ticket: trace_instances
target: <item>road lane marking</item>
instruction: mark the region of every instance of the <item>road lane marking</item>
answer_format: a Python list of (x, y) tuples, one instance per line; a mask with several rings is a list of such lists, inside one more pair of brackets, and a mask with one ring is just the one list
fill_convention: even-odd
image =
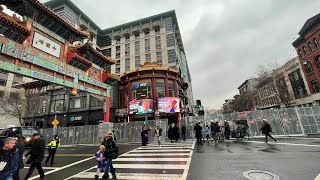
[(185, 169), (183, 168), (187, 165), (183, 164), (179, 164), (175, 165), (169, 164), (115, 164), (113, 163), (114, 168), (119, 169)]
[(153, 152), (169, 152), (167, 153), (174, 152), (184, 152), (189, 150), (187, 149), (153, 149), (149, 150), (143, 149), (138, 149), (134, 152), (144, 152), (142, 153), (148, 152), (152, 153)]
[(113, 160), (113, 162), (122, 161), (139, 162), (144, 161), (142, 162), (153, 161), (180, 161), (184, 162), (188, 160), (188, 158), (136, 158), (132, 157), (134, 158), (122, 158)]
[(195, 148), (195, 142), (196, 142), (194, 139), (193, 143), (192, 148), (191, 148), (189, 157), (186, 165), (182, 176), (182, 180), (186, 180), (188, 175), (188, 173), (191, 163), (193, 152), (194, 146)]
[(319, 175), (313, 180), (320, 180), (320, 172)]
[[(288, 143), (283, 143), (279, 142), (275, 143), (273, 142), (269, 142), (271, 143), (266, 143), (269, 144), (274, 144), (283, 145), (298, 146), (313, 147), (320, 147), (320, 145), (303, 144)], [(258, 141), (244, 141), (242, 142), (250, 143), (254, 143), (265, 144), (267, 144), (264, 142)]]
[[(53, 173), (69, 167), (79, 164), (83, 162), (91, 160), (95, 158), (95, 156), (92, 156), (92, 157), (81, 160), (65, 166), (52, 170), (51, 171), (45, 172), (45, 175), (51, 174)], [(33, 180), (34, 179), (40, 178), (40, 175), (36, 175), (38, 176), (34, 176), (30, 178), (29, 179), (29, 180)]]
[(94, 154), (57, 154), (54, 156), (67, 157), (72, 157), (70, 156), (74, 157), (81, 156), (81, 157), (85, 156), (90, 157)]
[(126, 154), (126, 158), (127, 157), (131, 156), (129, 157), (141, 156), (145, 157), (152, 156), (161, 156), (166, 157), (171, 156), (169, 157), (176, 156), (185, 156), (191, 154), (189, 153), (176, 153), (172, 154), (168, 153), (158, 154), (150, 154), (139, 153), (135, 154)]
[[(80, 172), (65, 179), (63, 180), (68, 180), (78, 176), (79, 174), (80, 176), (80, 174), (93, 169), (97, 167), (98, 166), (94, 166), (92, 167), (87, 169)], [(138, 148), (134, 149), (123, 154), (119, 155), (118, 159), (119, 158), (122, 156), (128, 155), (126, 154), (130, 152), (131, 152), (137, 149)]]
[[(50, 170), (60, 168), (58, 167), (41, 167), (44, 169)], [(24, 167), (25, 169), (29, 169), (31, 167)]]
[[(145, 180), (161, 180), (165, 179), (170, 180), (180, 180), (181, 178), (181, 174), (161, 174), (141, 173), (116, 173), (117, 179), (123, 179), (134, 180), (138, 179)], [(92, 179), (96, 174), (96, 172), (85, 172), (77, 176), (77, 178), (88, 178)]]

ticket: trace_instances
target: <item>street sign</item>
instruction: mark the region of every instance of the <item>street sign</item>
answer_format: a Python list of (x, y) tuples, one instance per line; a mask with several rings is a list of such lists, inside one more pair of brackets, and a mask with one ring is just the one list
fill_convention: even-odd
[(60, 122), (56, 119), (55, 118), (52, 122), (53, 127), (54, 126), (57, 126), (59, 123)]

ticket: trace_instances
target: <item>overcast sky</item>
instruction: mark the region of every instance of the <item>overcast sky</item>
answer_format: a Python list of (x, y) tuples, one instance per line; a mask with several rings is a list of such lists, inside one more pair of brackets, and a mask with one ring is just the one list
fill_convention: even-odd
[(97, 0), (72, 0), (78, 7), (103, 29), (160, 13), (174, 9), (176, 11), (179, 25), (192, 79), (193, 90), (195, 99), (201, 99), (204, 106), (211, 108), (220, 108), (226, 98), (231, 98), (238, 92), (237, 87), (247, 79), (254, 76), (258, 65), (268, 64), (276, 61), (280, 63), (284, 62), (297, 55), (291, 44), (298, 36), (297, 34), (307, 19), (319, 13), (320, 0), (133, 0), (119, 0), (115, 1)]

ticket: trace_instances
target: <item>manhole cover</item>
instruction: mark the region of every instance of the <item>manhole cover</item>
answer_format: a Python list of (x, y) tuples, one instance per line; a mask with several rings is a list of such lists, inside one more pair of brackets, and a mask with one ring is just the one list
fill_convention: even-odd
[(259, 170), (250, 170), (243, 173), (243, 174), (247, 179), (254, 180), (280, 180), (279, 176), (277, 176), (277, 175), (270, 172), (263, 171)]

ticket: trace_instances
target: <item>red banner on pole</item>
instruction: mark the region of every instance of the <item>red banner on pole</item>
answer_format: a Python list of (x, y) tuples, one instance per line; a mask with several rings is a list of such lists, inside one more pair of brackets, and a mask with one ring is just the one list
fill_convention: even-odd
[(108, 95), (106, 98), (104, 110), (104, 122), (109, 122), (110, 110), (110, 98)]

